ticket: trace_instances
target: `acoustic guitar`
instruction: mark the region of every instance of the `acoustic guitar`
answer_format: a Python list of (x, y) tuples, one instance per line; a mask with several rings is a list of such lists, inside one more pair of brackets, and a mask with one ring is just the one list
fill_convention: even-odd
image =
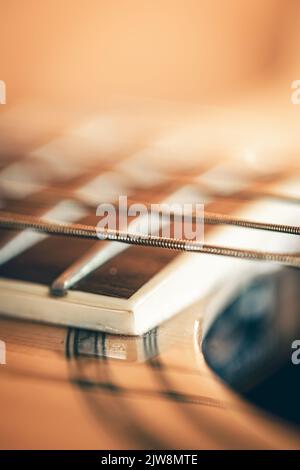
[[(299, 417), (297, 411), (297, 366), (292, 362), (293, 342), (299, 338), (299, 226), (300, 174), (296, 164), (260, 169), (246, 161), (205, 153), (200, 122), (195, 114), (178, 119), (165, 113), (149, 113), (117, 107), (103, 110), (79, 120), (71, 126), (50, 132), (46, 125), (31, 141), (9, 148), (9, 129), (3, 113), (0, 179), (1, 208), (0, 219), (0, 372), (0, 448), (169, 449), (300, 448)], [(176, 238), (174, 208), (185, 205), (202, 204), (203, 240), (194, 242)], [(129, 215), (126, 231), (119, 221), (119, 196), (126, 196), (128, 205), (148, 208), (152, 204), (164, 204), (165, 213), (154, 214), (153, 221), (160, 224), (153, 236), (149, 235), (137, 213)], [(99, 222), (99, 203), (116, 210), (117, 226), (111, 231), (97, 229)], [(190, 212), (188, 222), (193, 228), (198, 219)], [(169, 236), (163, 234), (168, 226)]]

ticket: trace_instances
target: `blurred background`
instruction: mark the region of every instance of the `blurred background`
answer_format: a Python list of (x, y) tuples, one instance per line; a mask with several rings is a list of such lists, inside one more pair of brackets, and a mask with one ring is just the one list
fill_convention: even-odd
[(0, 37), (0, 76), (7, 83), (8, 105), (12, 105), (21, 99), (52, 100), (58, 103), (76, 103), (93, 104), (109, 97), (127, 96), (219, 104), (230, 101), (236, 96), (259, 92), (263, 87), (265, 99), (269, 95), (285, 102), (289, 102), (291, 80), (297, 79), (300, 66), (300, 3), (296, 0), (224, 0), (163, 0), (159, 1), (135, 0), (1, 0)]

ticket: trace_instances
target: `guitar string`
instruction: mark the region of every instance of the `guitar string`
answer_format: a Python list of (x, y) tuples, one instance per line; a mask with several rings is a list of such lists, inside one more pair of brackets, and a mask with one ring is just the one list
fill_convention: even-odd
[[(278, 253), (265, 251), (242, 249), (203, 243), (197, 241), (164, 237), (139, 233), (130, 233), (125, 231), (108, 229), (87, 225), (50, 222), (38, 217), (5, 212), (0, 212), (0, 229), (17, 230), (22, 230), (29, 229), (51, 235), (63, 236), (80, 238), (98, 240), (109, 240), (134, 245), (138, 245), (154, 247), (186, 252), (201, 253), (252, 260), (269, 261), (300, 268), (300, 253)], [(297, 234), (300, 234), (299, 227)]]
[[(161, 215), (163, 217), (169, 217), (184, 216), (186, 222), (188, 221), (195, 223), (200, 221), (210, 225), (233, 225), (238, 227), (245, 228), (270, 231), (280, 233), (285, 233), (295, 235), (300, 235), (300, 226), (296, 226), (287, 224), (269, 223), (246, 219), (226, 214), (204, 210), (203, 215), (199, 215), (193, 210), (189, 212), (185, 212), (182, 214), (178, 211), (168, 210), (161, 204), (161, 207), (157, 207), (160, 203), (154, 204), (142, 202), (146, 209)], [(80, 204), (87, 209), (95, 211), (97, 206), (87, 202), (83, 198), (78, 195), (74, 195), (71, 191), (62, 191), (56, 194), (67, 198), (69, 197)], [(133, 198), (127, 198), (127, 204), (141, 204), (141, 201)], [(36, 204), (37, 207), (43, 207), (43, 205)], [(111, 204), (116, 208), (117, 208), (116, 204)], [(235, 200), (234, 196), (232, 199)], [(21, 204), (19, 206), (21, 209)]]

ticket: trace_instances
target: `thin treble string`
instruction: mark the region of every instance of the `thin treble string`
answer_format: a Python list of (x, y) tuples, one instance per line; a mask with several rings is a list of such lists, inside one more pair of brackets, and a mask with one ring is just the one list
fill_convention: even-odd
[[(145, 208), (164, 217), (169, 217), (184, 216), (186, 222), (190, 221), (191, 223), (203, 222), (209, 225), (231, 225), (243, 228), (246, 228), (258, 230), (264, 230), (279, 233), (285, 233), (295, 235), (300, 235), (300, 226), (297, 226), (288, 224), (270, 223), (257, 221), (220, 213), (208, 211), (204, 210), (200, 215), (193, 210), (189, 212), (185, 211), (181, 213), (175, 210), (166, 209), (163, 202), (154, 204), (143, 202), (139, 200), (131, 198), (127, 198), (127, 202), (130, 204), (143, 204)], [(63, 190), (58, 193), (61, 197), (70, 198), (89, 210), (96, 211), (96, 206), (88, 202), (82, 197), (68, 190)], [(43, 207), (43, 205), (35, 204), (39, 207)], [(111, 204), (116, 208), (117, 208), (117, 204)]]

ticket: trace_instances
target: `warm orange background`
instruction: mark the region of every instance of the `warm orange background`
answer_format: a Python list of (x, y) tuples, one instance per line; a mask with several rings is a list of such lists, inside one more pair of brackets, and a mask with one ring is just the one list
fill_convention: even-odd
[(265, 81), (271, 84), (283, 82), (282, 92), (286, 93), (291, 81), (298, 78), (300, 70), (300, 42), (298, 36), (300, 21), (300, 3), (296, 0), (71, 0), (0, 0), (0, 79), (6, 80), (8, 98), (10, 103), (22, 98), (68, 102), (96, 101), (108, 96), (122, 95), (140, 97), (151, 97), (167, 99), (221, 102), (225, 96), (259, 86)]

